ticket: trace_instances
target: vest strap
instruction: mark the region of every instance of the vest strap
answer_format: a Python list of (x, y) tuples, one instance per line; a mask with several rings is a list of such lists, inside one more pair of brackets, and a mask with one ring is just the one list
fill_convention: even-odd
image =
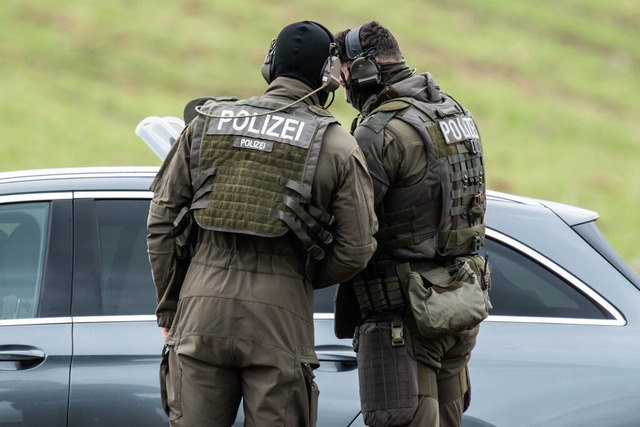
[(306, 224), (310, 231), (316, 234), (319, 239), (325, 244), (330, 244), (333, 240), (333, 235), (322, 228), (317, 220), (304, 210), (300, 204), (294, 199), (282, 193), (276, 193), (276, 200), (284, 204), (292, 210), (298, 218)]
[(335, 216), (323, 210), (312, 205), (311, 202), (315, 201), (312, 195), (310, 186), (285, 177), (278, 177), (278, 183), (283, 186), (294, 191), (304, 198), (308, 205), (307, 206), (309, 213), (315, 218), (328, 225), (332, 225), (335, 221)]
[(272, 209), (270, 213), (271, 217), (279, 219), (286, 223), (299, 239), (310, 256), (317, 260), (322, 260), (325, 255), (325, 251), (319, 246), (312, 241), (310, 237), (295, 220), (292, 214), (276, 209)]

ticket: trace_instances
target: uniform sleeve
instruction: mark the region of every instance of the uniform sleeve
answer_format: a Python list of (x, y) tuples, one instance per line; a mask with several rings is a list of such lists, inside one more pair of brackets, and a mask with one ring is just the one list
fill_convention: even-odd
[[(337, 187), (333, 193), (330, 208), (335, 217), (335, 222), (333, 230), (334, 240), (324, 259), (318, 264), (313, 282), (315, 288), (325, 287), (348, 280), (364, 268), (376, 249), (376, 242), (373, 236), (377, 231), (378, 226), (373, 206), (373, 189), (371, 180), (362, 151), (353, 143), (352, 147), (346, 160), (338, 166)], [(354, 142), (349, 135), (344, 132), (349, 142)]]
[(189, 160), (192, 130), (194, 120), (190, 126), (183, 132), (171, 149), (151, 185), (153, 196), (151, 201), (147, 223), (148, 232), (147, 241), (148, 254), (154, 283), (156, 288), (157, 303), (156, 314), (159, 327), (171, 327), (175, 314), (180, 288), (186, 267), (183, 261), (176, 256), (175, 238), (172, 234), (174, 227), (173, 223), (183, 207), (190, 203), (192, 193), (190, 177)]
[(388, 124), (384, 131), (383, 166), (391, 187), (407, 187), (417, 183), (424, 177), (427, 161), (427, 152), (424, 144), (416, 130), (406, 123), (400, 120), (392, 119)]
[(375, 207), (379, 205), (390, 187), (401, 187), (413, 185), (422, 179), (427, 159), (424, 144), (415, 130), (409, 125), (397, 119), (392, 119), (383, 131), (383, 139), (381, 145), (376, 133), (364, 126), (359, 127), (355, 133), (355, 137), (367, 160), (367, 167), (372, 176), (374, 187)]

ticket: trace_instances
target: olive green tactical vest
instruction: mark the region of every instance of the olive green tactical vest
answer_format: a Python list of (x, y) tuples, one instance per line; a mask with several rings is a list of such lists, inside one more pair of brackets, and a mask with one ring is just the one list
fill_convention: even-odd
[(332, 237), (323, 226), (332, 222), (332, 217), (316, 207), (310, 191), (325, 130), (329, 124), (336, 121), (329, 113), (318, 107), (304, 105), (287, 108), (283, 111), (273, 112), (287, 104), (271, 99), (254, 98), (235, 102), (208, 101), (203, 109), (207, 114), (220, 117), (199, 116), (194, 135), (191, 156), (191, 170), (194, 193), (191, 209), (199, 226), (210, 230), (239, 233), (268, 237), (280, 236), (292, 229), (313, 258), (320, 259), (324, 256), (321, 244), (330, 244)]
[[(376, 208), (380, 228), (375, 237), (378, 241), (378, 254), (385, 254), (402, 259), (428, 258), (458, 256), (476, 251), (484, 244), (485, 228), (484, 216), (486, 207), (485, 197), (486, 193), (482, 146), (479, 133), (471, 114), (447, 94), (443, 94), (444, 100), (439, 103), (429, 103), (417, 101), (411, 98), (399, 98), (383, 103), (357, 127), (354, 134), (359, 141), (369, 139), (375, 152), (370, 154), (382, 159), (384, 129), (392, 118), (396, 118), (409, 124), (418, 132), (426, 148), (428, 159), (426, 173), (421, 181), (409, 187), (391, 187)], [(372, 177), (379, 176), (383, 171), (371, 169)]]

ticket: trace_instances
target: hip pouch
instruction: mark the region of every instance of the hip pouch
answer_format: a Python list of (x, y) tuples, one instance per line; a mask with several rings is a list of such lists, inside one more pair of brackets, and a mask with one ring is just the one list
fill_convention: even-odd
[(490, 273), (487, 260), (477, 255), (456, 258), (449, 266), (435, 268), (422, 273), (410, 272), (404, 277), (408, 292), (408, 299), (420, 333), (425, 336), (445, 334), (453, 334), (473, 328), (487, 317), (492, 307), (489, 297), (490, 283)]
[(354, 348), (357, 353), (361, 406), (365, 424), (372, 427), (390, 427), (408, 424), (414, 417), (418, 403), (418, 386), (417, 363), (415, 358), (413, 344), (408, 330), (398, 314), (392, 318), (372, 320), (368, 320), (358, 326), (354, 340)]

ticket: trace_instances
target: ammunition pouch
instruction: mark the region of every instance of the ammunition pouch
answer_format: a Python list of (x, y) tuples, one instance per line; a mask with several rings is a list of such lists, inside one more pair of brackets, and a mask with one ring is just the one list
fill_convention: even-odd
[(421, 273), (410, 271), (400, 275), (407, 290), (409, 303), (420, 334), (424, 336), (429, 336), (445, 334), (454, 334), (474, 327), (487, 317), (492, 307), (489, 297), (489, 293), (491, 285), (488, 264), (488, 258), (483, 259), (480, 255), (472, 255), (457, 258), (446, 266), (434, 268)]
[(353, 286), (363, 320), (373, 315), (389, 313), (390, 312), (404, 312), (407, 306), (407, 299), (400, 280), (396, 271), (395, 266), (389, 266), (381, 272), (377, 269), (374, 263), (370, 262), (366, 268), (353, 278)]
[(389, 427), (406, 425), (413, 419), (418, 405), (418, 369), (412, 340), (407, 327), (403, 323), (399, 314), (390, 317), (371, 319), (358, 326), (354, 338), (354, 348), (357, 353), (357, 360), (362, 414), (366, 425), (374, 427)]

